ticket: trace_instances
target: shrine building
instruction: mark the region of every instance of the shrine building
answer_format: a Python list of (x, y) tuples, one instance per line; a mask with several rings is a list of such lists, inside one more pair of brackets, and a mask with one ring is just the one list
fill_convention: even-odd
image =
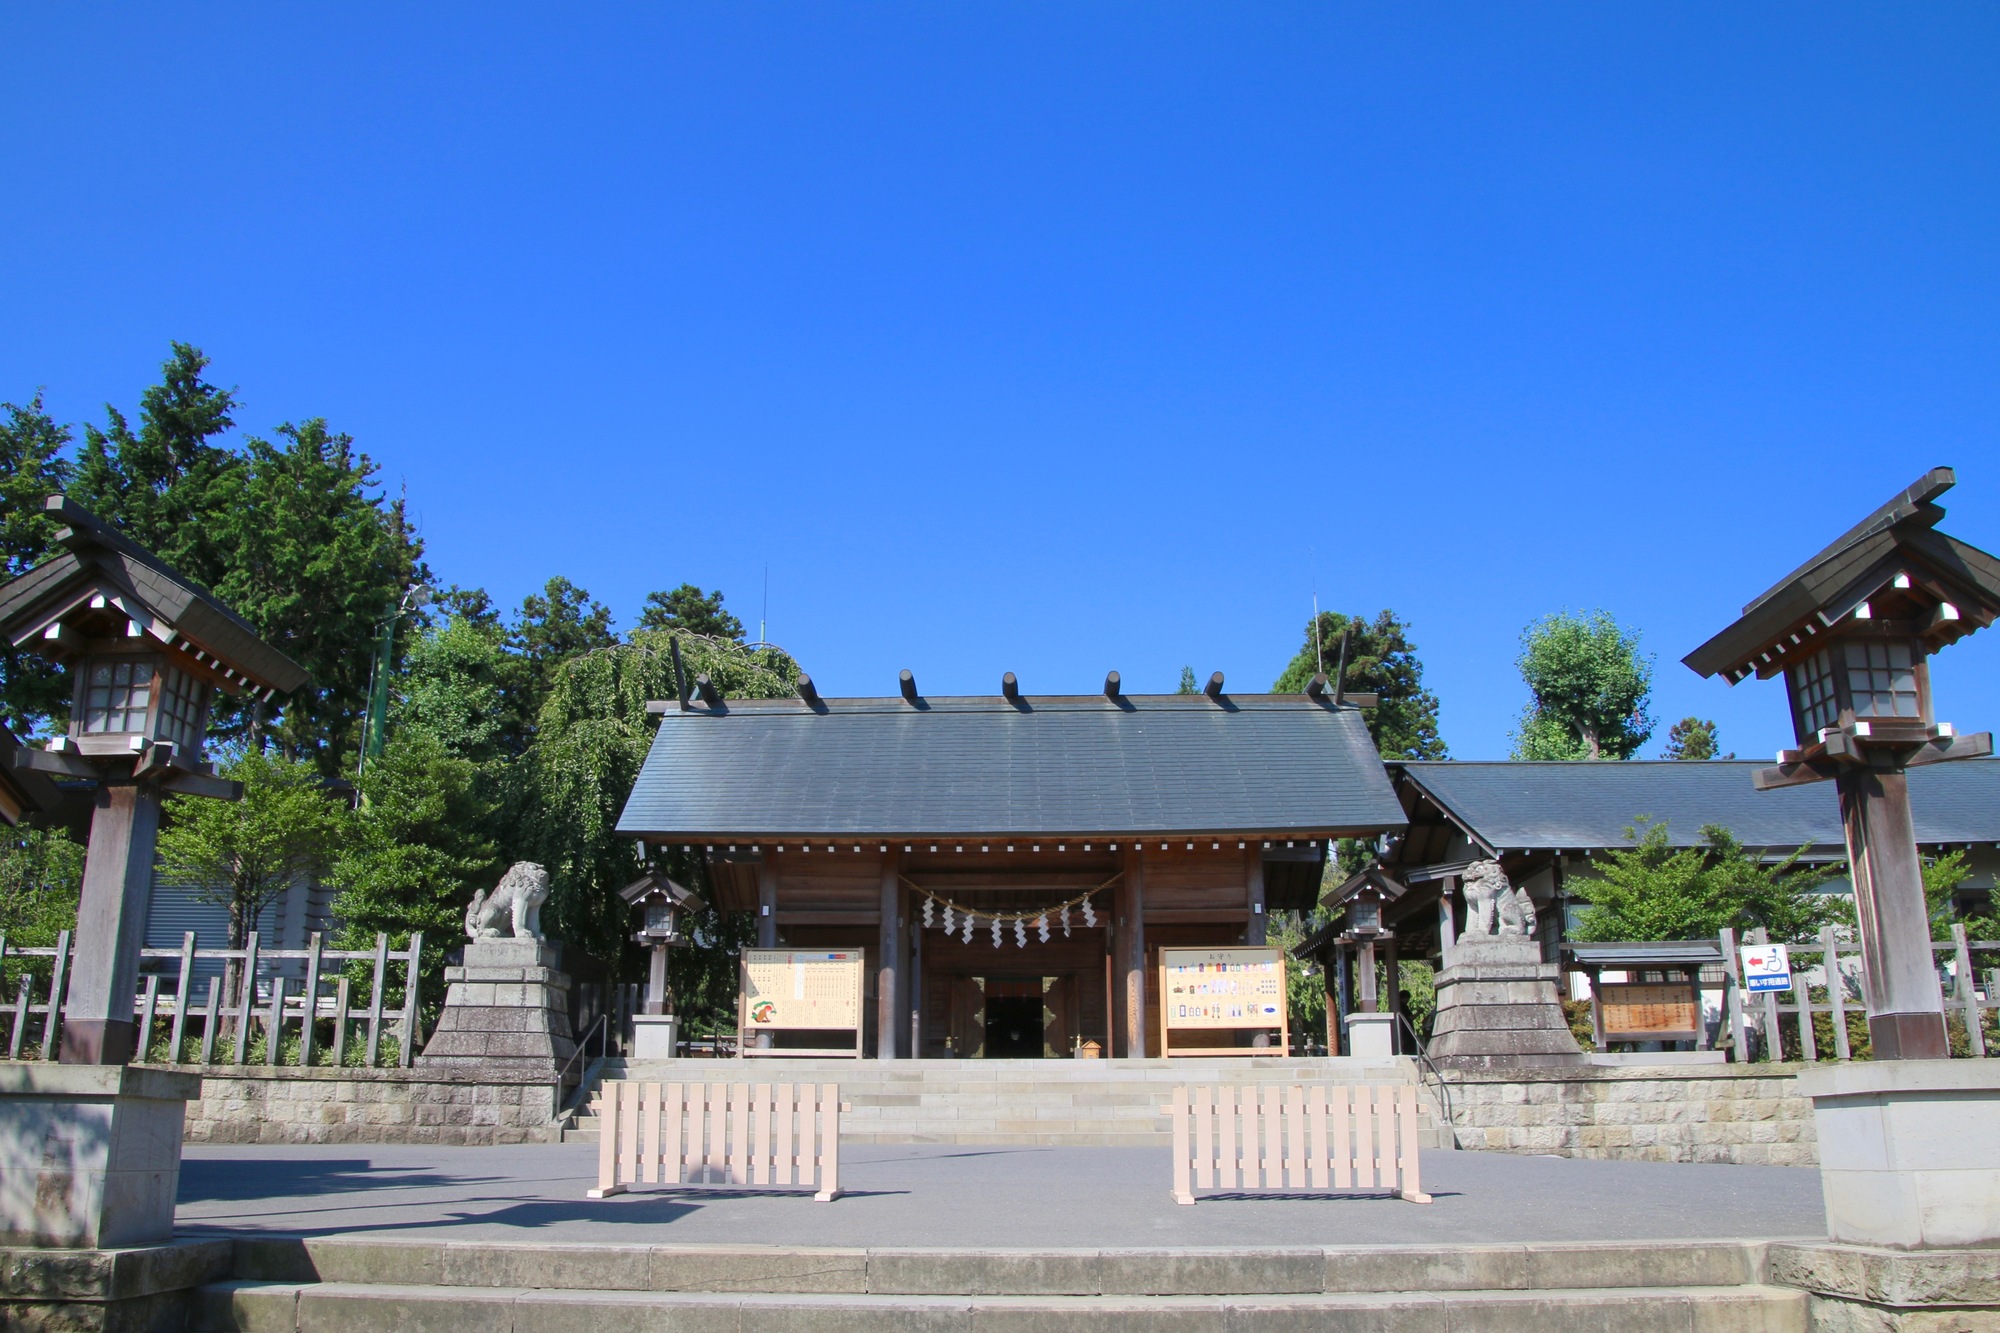
[[(1311, 909), (1318, 901), (1328, 840), (1375, 837), (1407, 822), (1356, 705), (1318, 680), (1300, 695), (1231, 695), (1218, 672), (1198, 695), (1125, 695), (1114, 671), (1098, 696), (1033, 697), (1008, 673), (996, 697), (926, 697), (904, 671), (900, 697), (825, 699), (802, 677), (799, 698), (727, 701), (704, 680), (691, 698), (652, 706), (664, 716), (616, 830), (652, 846), (698, 850), (719, 907), (756, 914), (759, 948), (865, 952), (862, 1048), (882, 1058), (1132, 1056), (1162, 1054), (1157, 979), (1160, 948), (1264, 946), (1269, 911)], [(1275, 1046), (1276, 1032), (1235, 1036), (1244, 1045)]]

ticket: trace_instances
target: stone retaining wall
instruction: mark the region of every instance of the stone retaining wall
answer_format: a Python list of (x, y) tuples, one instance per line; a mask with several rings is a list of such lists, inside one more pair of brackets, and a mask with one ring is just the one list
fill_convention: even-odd
[(294, 1068), (170, 1066), (203, 1077), (202, 1099), (189, 1103), (184, 1138), (189, 1143), (409, 1143), (476, 1145), (558, 1141), (554, 1118), (560, 1104), (557, 1085), (497, 1081), (475, 1075), (396, 1069)]
[(1549, 1068), (1541, 1070), (1447, 1072), (1459, 1145), (1467, 1149), (1586, 1158), (1804, 1166), (1818, 1164), (1812, 1105), (1794, 1089), (1798, 1064)]

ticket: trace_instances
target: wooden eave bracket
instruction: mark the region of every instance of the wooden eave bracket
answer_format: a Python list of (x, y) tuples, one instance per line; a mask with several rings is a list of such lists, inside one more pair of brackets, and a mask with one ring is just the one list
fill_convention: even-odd
[(101, 780), (105, 775), (97, 765), (79, 755), (65, 751), (54, 751), (24, 747), (13, 754), (14, 768), (90, 780)]

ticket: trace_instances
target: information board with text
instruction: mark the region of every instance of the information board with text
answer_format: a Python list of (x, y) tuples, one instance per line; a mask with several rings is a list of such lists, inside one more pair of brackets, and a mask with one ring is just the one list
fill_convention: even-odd
[[(757, 1054), (752, 1044), (757, 1033), (787, 1031), (861, 1031), (865, 959), (861, 950), (834, 951), (747, 949), (742, 951), (739, 1020), (744, 1054)], [(802, 1054), (797, 1051), (770, 1050), (772, 1054)]]
[[(1236, 948), (1163, 948), (1160, 952), (1160, 997), (1163, 1049), (1168, 1055), (1196, 1053), (1186, 1046), (1176, 1050), (1169, 1039), (1176, 1032), (1278, 1031), (1288, 1040), (1284, 956), (1279, 948), (1240, 947)], [(1202, 1047), (1203, 1054), (1221, 1051), (1271, 1054), (1271, 1048)]]
[(1605, 983), (1598, 987), (1605, 1036), (1615, 1040), (1640, 1040), (1687, 1039), (1701, 1030), (1702, 1024), (1696, 987), (1691, 983), (1641, 984)]

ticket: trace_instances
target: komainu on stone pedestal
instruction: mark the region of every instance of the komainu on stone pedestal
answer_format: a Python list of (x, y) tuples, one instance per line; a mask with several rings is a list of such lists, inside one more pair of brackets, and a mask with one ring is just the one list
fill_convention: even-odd
[(1446, 951), (1443, 968), (1436, 976), (1437, 1007), (1428, 1055), (1440, 1065), (1474, 1068), (1583, 1063), (1584, 1058), (1561, 1010), (1558, 965), (1544, 962), (1534, 936), (1536, 912), (1527, 892), (1510, 884), (1497, 861), (1481, 861), (1469, 866), (1464, 881), (1467, 921), (1465, 933)]
[[(548, 1082), (560, 1074), (575, 1051), (568, 1015), (569, 978), (560, 970), (561, 946), (540, 936), (539, 909), (548, 896), (548, 875), (541, 866), (523, 861), (511, 867), (493, 891), (476, 897), (465, 918), (469, 939), (461, 965), (446, 969), (447, 995), (439, 1023), (415, 1065), (428, 1071), (456, 1069), (532, 1082)], [(509, 917), (514, 936), (503, 936), (498, 925)]]

